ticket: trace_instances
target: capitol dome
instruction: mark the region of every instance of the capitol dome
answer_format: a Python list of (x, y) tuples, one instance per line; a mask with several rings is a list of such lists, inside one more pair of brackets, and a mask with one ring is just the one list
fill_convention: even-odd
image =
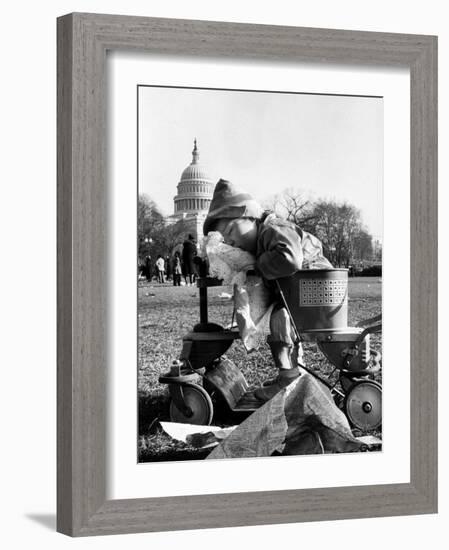
[(199, 151), (197, 145), (197, 141), (195, 138), (194, 143), (194, 148), (192, 152), (192, 163), (184, 169), (177, 187), (177, 194), (174, 198), (174, 215), (187, 214), (203, 214), (207, 213), (212, 197), (215, 184), (199, 162)]
[(205, 181), (211, 181), (210, 178), (204, 169), (200, 164), (191, 162), (193, 163), (183, 170), (181, 177), (180, 182)]

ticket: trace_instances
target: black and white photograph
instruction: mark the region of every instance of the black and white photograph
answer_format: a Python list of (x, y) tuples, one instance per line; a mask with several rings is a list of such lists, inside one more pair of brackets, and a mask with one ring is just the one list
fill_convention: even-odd
[(2, 257), (2, 433), (2, 537), (4, 548), (86, 549), (217, 550), (277, 550), (281, 544), (335, 550), (359, 540), (366, 550), (388, 549), (396, 539), (407, 550), (440, 547), (448, 534), (449, 486), (446, 470), (448, 412), (443, 394), (449, 382), (443, 335), (449, 327), (445, 235), (449, 233), (448, 155), (449, 35), (444, 2), (336, 2), (148, 1), (60, 0), (56, 2), (8, 2), (3, 9), (2, 41), (4, 85), (0, 88), (3, 132)]
[(295, 92), (174, 87), (138, 85), (138, 183), (137, 241), (138, 345), (138, 463), (382, 451), (382, 255), (383, 233), (383, 97), (315, 94)]

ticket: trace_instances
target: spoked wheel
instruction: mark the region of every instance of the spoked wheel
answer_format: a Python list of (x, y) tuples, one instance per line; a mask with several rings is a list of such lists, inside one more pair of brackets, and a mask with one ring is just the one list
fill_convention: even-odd
[(213, 406), (212, 401), (208, 393), (200, 386), (193, 384), (183, 384), (181, 388), (184, 402), (186, 406), (186, 410), (180, 410), (172, 399), (169, 408), (170, 418), (173, 422), (186, 423), (201, 425), (211, 425), (213, 414)]
[(376, 429), (382, 424), (382, 389), (379, 383), (370, 380), (356, 382), (349, 390), (345, 397), (344, 408), (346, 415), (353, 426), (361, 430), (367, 431)]

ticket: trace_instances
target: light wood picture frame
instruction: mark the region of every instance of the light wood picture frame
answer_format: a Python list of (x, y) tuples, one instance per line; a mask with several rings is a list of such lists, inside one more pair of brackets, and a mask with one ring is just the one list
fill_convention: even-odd
[[(437, 512), (437, 37), (428, 36), (199, 21), (74, 13), (58, 18), (58, 328), (57, 531), (73, 536), (209, 528), (432, 513)], [(409, 67), (410, 73), (410, 159), (411, 227), (410, 304), (411, 308), (410, 477), (409, 483), (255, 492), (115, 500), (106, 499), (106, 381), (108, 362), (106, 339), (107, 303), (107, 203), (108, 189), (106, 173), (106, 54), (107, 50), (118, 50), (204, 57), (260, 59), (275, 61), (304, 61)]]

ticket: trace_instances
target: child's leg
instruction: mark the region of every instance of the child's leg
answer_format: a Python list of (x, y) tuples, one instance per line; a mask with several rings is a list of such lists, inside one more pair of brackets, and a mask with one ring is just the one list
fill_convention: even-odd
[(281, 307), (275, 307), (270, 318), (270, 335), (267, 340), (270, 347), (274, 363), (278, 370), (278, 376), (269, 383), (254, 391), (254, 395), (259, 399), (263, 401), (267, 401), (275, 395), (283, 388), (290, 384), (300, 374), (296, 358), (292, 363), (292, 353), (294, 350), (294, 335), (288, 314), (285, 308)]
[(305, 366), (304, 358), (304, 354), (303, 347), (301, 342), (298, 342), (294, 345), (291, 356), (291, 361), (293, 366)]
[[(291, 362), (290, 357), (291, 352), (294, 346), (294, 341), (292, 338), (292, 329), (290, 319), (286, 309), (283, 307), (275, 306), (270, 318), (270, 335), (267, 340), (270, 346), (275, 364), (278, 369), (290, 369), (294, 366)], [(286, 351), (288, 352), (287, 357), (286, 356)]]
[(276, 341), (267, 341), (270, 348), (274, 363), (277, 369), (282, 370), (290, 370), (293, 366), (291, 362), (291, 353), (292, 347), (284, 342)]
[(302, 343), (297, 341), (297, 337), (286, 308), (283, 307), (279, 308), (275, 308), (270, 319), (270, 327), (271, 337), (269, 337), (268, 342), (273, 341), (279, 341), (287, 343), (291, 346), (291, 366), (295, 367), (299, 365), (304, 366), (304, 355)]

